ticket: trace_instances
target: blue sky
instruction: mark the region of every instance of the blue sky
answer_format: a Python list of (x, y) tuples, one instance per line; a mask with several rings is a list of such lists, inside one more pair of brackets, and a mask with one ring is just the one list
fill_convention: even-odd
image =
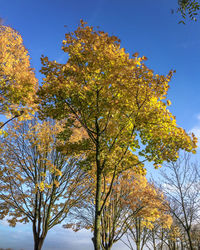
[[(71, 1), (61, 0), (7, 0), (1, 2), (0, 15), (4, 20), (5, 25), (9, 25), (19, 31), (24, 39), (24, 43), (30, 54), (32, 67), (36, 69), (36, 74), (41, 82), (41, 76), (38, 72), (40, 68), (40, 58), (41, 54), (47, 55), (50, 59), (65, 62), (67, 58), (62, 52), (60, 48), (65, 33), (74, 30), (81, 19), (88, 22), (89, 25), (96, 26), (112, 35), (116, 35), (121, 39), (123, 47), (131, 54), (138, 51), (141, 56), (145, 55), (148, 59), (147, 63), (148, 67), (161, 74), (165, 74), (172, 69), (177, 70), (171, 82), (168, 97), (172, 102), (171, 111), (176, 116), (178, 124), (188, 131), (194, 130), (200, 137), (200, 76), (199, 72), (200, 64), (200, 20), (197, 22), (189, 22), (185, 25), (177, 24), (181, 17), (175, 14), (171, 15), (171, 9), (176, 9), (177, 5), (177, 0), (88, 0), (75, 0)], [(71, 250), (77, 249), (86, 250), (92, 250), (91, 235), (84, 231), (76, 234), (70, 231), (64, 230), (59, 226), (49, 232), (44, 245), (44, 250), (62, 250), (66, 249)], [(9, 227), (4, 221), (0, 226), (0, 247), (12, 247), (16, 249), (24, 248), (26, 250), (32, 249), (33, 240), (32, 239), (31, 226), (18, 225), (15, 229)], [(112, 249), (126, 249), (126, 248), (116, 244)], [(199, 158), (199, 151), (196, 157)]]

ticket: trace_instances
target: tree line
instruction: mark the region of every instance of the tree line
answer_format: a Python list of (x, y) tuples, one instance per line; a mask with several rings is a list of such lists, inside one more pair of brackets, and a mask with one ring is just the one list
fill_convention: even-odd
[[(178, 249), (179, 245), (195, 250), (193, 232), (195, 228), (189, 218), (194, 219), (194, 214), (187, 216), (192, 208), (183, 209), (185, 200), (184, 189), (179, 203), (174, 189), (168, 194), (164, 189), (146, 179), (145, 163), (150, 162), (156, 169), (164, 163), (172, 164), (171, 171), (180, 169), (174, 167), (180, 150), (196, 153), (197, 139), (194, 134), (189, 134), (176, 124), (176, 119), (168, 108), (172, 104), (166, 97), (173, 71), (166, 76), (156, 74), (145, 65), (146, 56), (139, 57), (138, 52), (131, 56), (121, 47), (119, 38), (93, 28), (82, 21), (77, 29), (66, 34), (61, 48), (66, 54), (66, 63), (51, 61), (45, 56), (41, 57), (42, 65), (41, 72), (44, 76), (43, 81), (39, 86), (33, 70), (30, 66), (29, 55), (23, 44), (22, 38), (18, 32), (6, 26), (0, 25), (0, 82), (1, 114), (7, 115), (9, 122), (2, 122), (0, 157), (0, 219), (6, 218), (12, 227), (19, 222), (24, 223), (31, 222), (32, 226), (35, 250), (41, 249), (48, 231), (57, 224), (64, 223), (64, 228), (71, 228), (76, 231), (85, 228), (94, 231), (92, 240), (95, 250), (110, 249), (116, 241), (122, 240), (131, 249), (142, 249), (145, 245), (152, 249), (163, 249), (167, 246), (171, 249)], [(189, 181), (188, 188), (194, 191), (193, 185)]]

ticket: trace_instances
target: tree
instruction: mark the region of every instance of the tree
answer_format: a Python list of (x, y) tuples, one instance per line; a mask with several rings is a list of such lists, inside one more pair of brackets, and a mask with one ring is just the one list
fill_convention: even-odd
[[(129, 172), (129, 177), (127, 170), (126, 173), (122, 173), (115, 179), (112, 190), (108, 199), (107, 200), (101, 215), (100, 227), (101, 243), (101, 248), (105, 250), (110, 250), (114, 243), (120, 240), (126, 232), (128, 228), (127, 223), (131, 216), (135, 216), (138, 211), (143, 208), (141, 206), (137, 207), (134, 211), (130, 211), (129, 208), (130, 204), (126, 201), (130, 195), (130, 192), (133, 196), (136, 192), (135, 188), (138, 190), (142, 187), (140, 186), (136, 188), (136, 175), (134, 171)], [(95, 185), (94, 181), (96, 175), (90, 170), (90, 176), (91, 182), (87, 183), (92, 187), (90, 196), (87, 196), (83, 203), (85, 204), (80, 208), (75, 208), (72, 213), (71, 220), (72, 218), (72, 222), (63, 226), (66, 228), (72, 228), (75, 232), (83, 228), (90, 229), (94, 232), (95, 224)], [(108, 177), (104, 176), (102, 188), (101, 193), (102, 201), (109, 188), (109, 184)]]
[(198, 222), (196, 225), (195, 223), (192, 227), (191, 232), (191, 236), (194, 247), (197, 247), (195, 248), (200, 249), (200, 225)]
[[(159, 225), (154, 229), (156, 230), (153, 230), (151, 235), (150, 242), (152, 242), (155, 250), (157, 246), (159, 250), (163, 250), (167, 248), (167, 249), (172, 250), (178, 250), (180, 246), (180, 249), (184, 249), (185, 248), (181, 248), (180, 239), (181, 239), (181, 235), (180, 231), (179, 226), (178, 227), (173, 219), (173, 223), (170, 227), (162, 227), (162, 225), (160, 229)], [(153, 249), (150, 247), (148, 247), (148, 249)]]
[(196, 18), (200, 9), (200, 5), (199, 0), (178, 0), (178, 6), (177, 12), (181, 14), (182, 20), (178, 23), (182, 23), (185, 24), (186, 17), (189, 17), (190, 21), (191, 20), (197, 21), (197, 18)]
[(166, 165), (167, 172), (163, 171), (162, 173), (163, 181), (162, 180), (163, 185), (163, 189), (164, 193), (168, 196), (169, 206), (172, 215), (175, 219), (180, 228), (183, 236), (185, 233), (187, 240), (187, 247), (192, 250), (195, 249), (192, 240), (191, 232), (192, 228), (199, 218), (199, 204), (200, 200), (199, 191), (199, 184), (197, 172), (197, 168), (196, 164), (192, 164), (190, 159), (190, 155), (185, 154), (185, 155), (181, 157), (177, 162), (171, 163)]
[[(66, 118), (68, 123), (62, 137), (72, 149), (70, 153), (84, 155), (83, 165), (87, 169), (94, 168), (96, 172), (95, 220), (94, 239), (95, 250), (100, 250), (100, 225), (101, 215), (111, 191), (116, 174), (134, 166), (140, 166), (145, 159), (153, 162), (156, 166), (164, 161), (177, 160), (177, 151), (181, 148), (192, 152), (196, 146), (196, 139), (194, 135), (190, 136), (181, 128), (176, 125), (175, 118), (167, 108), (171, 101), (164, 102), (172, 72), (166, 76), (155, 74), (143, 64), (146, 57), (138, 57), (137, 53), (132, 57), (121, 48), (119, 39), (101, 31), (96, 31), (81, 21), (81, 25), (74, 32), (66, 34), (62, 49), (68, 54), (68, 60), (64, 65), (50, 60), (46, 57), (42, 58), (43, 67), (41, 71), (45, 76), (43, 84), (38, 92), (42, 108), (41, 113), (42, 117), (50, 116), (57, 120)], [(107, 194), (101, 200), (102, 181), (103, 175), (107, 175), (112, 174), (111, 180)], [(70, 141), (73, 127), (79, 137), (76, 141)]]
[(80, 205), (82, 199), (87, 192), (85, 185), (85, 175), (78, 165), (78, 158), (67, 157), (58, 151), (56, 148), (59, 142), (56, 138), (57, 133), (62, 129), (61, 123), (52, 124), (49, 120), (42, 122), (35, 120), (23, 123), (14, 123), (8, 130), (8, 136), (1, 140), (2, 150), (1, 149), (0, 182), (0, 195), (1, 205), (0, 216), (2, 220), (8, 214), (8, 221), (11, 226), (15, 226), (17, 222), (23, 223), (32, 222), (34, 241), (34, 249), (39, 250), (41, 249), (46, 236), (48, 232), (51, 228), (65, 220), (69, 212), (72, 207)]
[[(152, 229), (156, 223), (161, 223), (163, 228), (170, 228), (172, 220), (170, 215), (166, 212), (164, 196), (152, 184), (148, 183), (146, 177), (140, 174), (137, 174), (137, 169), (133, 170), (128, 170), (117, 176), (114, 182), (112, 190), (101, 215), (100, 229), (101, 241), (101, 248), (105, 250), (109, 250), (112, 248), (113, 244), (122, 239), (124, 235), (131, 236), (138, 249), (142, 249), (147, 240), (145, 238), (142, 242), (141, 236), (143, 232), (148, 231), (145, 229)], [(72, 222), (63, 226), (66, 228), (72, 228), (75, 232), (83, 228), (94, 230), (95, 223), (94, 225), (95, 203), (94, 205), (95, 192), (93, 191), (93, 195), (87, 196), (83, 203), (85, 205), (80, 208), (75, 208), (72, 212), (72, 216), (70, 216)], [(110, 189), (108, 188), (106, 178), (103, 178), (103, 182), (102, 197), (105, 193), (105, 189)], [(94, 183), (87, 183), (93, 186), (92, 192), (95, 188)], [(136, 239), (134, 230), (139, 238)], [(129, 239), (130, 246), (133, 250), (132, 245)], [(141, 226), (137, 227), (138, 221)], [(94, 178), (89, 177), (92, 181)]]
[[(30, 62), (28, 52), (24, 47), (22, 38), (19, 33), (10, 27), (0, 25), (0, 114), (11, 114), (17, 117), (22, 114), (25, 116), (35, 108), (34, 99), (38, 87), (38, 83), (33, 70), (30, 66)], [(5, 124), (1, 123), (1, 127)]]
[[(166, 208), (166, 202), (165, 198), (159, 189), (155, 188), (155, 186), (151, 183), (149, 183), (145, 177), (140, 175), (138, 177), (136, 174), (133, 184), (134, 187), (132, 192), (126, 197), (126, 201), (129, 205), (129, 210), (128, 212), (130, 215), (133, 214), (126, 223), (128, 228), (126, 234), (128, 241), (126, 244), (130, 249), (134, 249), (133, 245), (136, 245), (137, 250), (143, 249), (146, 244), (147, 247), (147, 242), (150, 241), (150, 237), (158, 226), (162, 228), (170, 228), (172, 223), (172, 219), (169, 212)], [(153, 239), (153, 245), (150, 249), (155, 249), (155, 243)], [(128, 178), (129, 174), (125, 177)]]

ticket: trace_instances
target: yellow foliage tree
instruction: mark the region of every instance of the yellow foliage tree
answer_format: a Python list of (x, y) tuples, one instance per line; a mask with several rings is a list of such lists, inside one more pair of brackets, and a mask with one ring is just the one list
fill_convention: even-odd
[(57, 151), (56, 147), (59, 143), (55, 136), (62, 130), (62, 126), (61, 122), (53, 123), (49, 121), (42, 122), (37, 120), (33, 120), (28, 122), (16, 122), (7, 128), (8, 136), (1, 140), (2, 150), (0, 154), (1, 163), (0, 166), (0, 218), (2, 219), (8, 214), (8, 221), (11, 226), (15, 226), (17, 222), (25, 223), (30, 221), (32, 224), (35, 250), (41, 250), (43, 243), (48, 232), (51, 228), (60, 223), (66, 218), (71, 208), (80, 205), (81, 201), (86, 193), (88, 188), (84, 186), (85, 174), (78, 165), (78, 159), (70, 157), (70, 158)]
[[(133, 244), (136, 244), (138, 250), (142, 249), (146, 241), (145, 236), (143, 237), (145, 231), (149, 230), (153, 230), (155, 224), (162, 224), (162, 228), (170, 228), (172, 221), (172, 219), (165, 207), (166, 202), (164, 197), (161, 192), (148, 182), (145, 176), (137, 173), (133, 170), (127, 170), (121, 174), (115, 179), (111, 193), (105, 205), (101, 215), (100, 229), (101, 241), (101, 248), (105, 250), (109, 250), (112, 248), (113, 244), (120, 240), (125, 235), (133, 240)], [(87, 196), (85, 201), (83, 202), (84, 206), (75, 210), (72, 217), (72, 223), (64, 226), (67, 228), (71, 227), (75, 231), (79, 230), (82, 228), (94, 230), (94, 218), (95, 206), (94, 202), (95, 192), (92, 192), (90, 196)], [(109, 183), (108, 178), (102, 178), (104, 179), (101, 193), (102, 201), (106, 192), (106, 189), (109, 189)], [(95, 190), (95, 183), (91, 183), (95, 178), (90, 175), (91, 182), (88, 183), (89, 186), (93, 186), (93, 190)]]
[[(152, 161), (156, 166), (164, 161), (177, 160), (177, 150), (182, 149), (192, 152), (196, 146), (196, 139), (194, 135), (190, 136), (181, 128), (177, 126), (175, 118), (168, 110), (169, 102), (165, 101), (172, 72), (166, 76), (155, 74), (144, 63), (145, 57), (138, 57), (137, 53), (130, 57), (120, 45), (120, 40), (114, 36), (110, 36), (104, 32), (95, 30), (81, 21), (81, 25), (73, 32), (66, 34), (62, 49), (68, 54), (68, 61), (62, 64), (50, 60), (46, 57), (42, 58), (43, 67), (41, 71), (45, 76), (43, 84), (39, 90), (39, 94), (42, 107), (41, 116), (49, 116), (59, 120), (64, 118), (68, 119), (65, 130), (61, 135), (68, 145), (66, 153), (80, 154), (84, 156), (83, 164), (87, 169), (94, 168), (96, 172), (95, 204), (96, 208), (95, 213), (94, 246), (96, 250), (100, 250), (100, 225), (101, 217), (106, 201), (109, 197), (116, 174), (125, 170), (131, 166), (141, 166), (141, 161), (146, 160)], [(112, 174), (110, 188), (102, 203), (101, 197), (102, 181), (103, 175), (107, 176), (108, 172)], [(74, 129), (79, 137), (70, 141)], [(84, 131), (82, 139), (81, 133), (77, 133), (78, 129)]]
[[(10, 27), (0, 25), (0, 114), (11, 114), (15, 116), (19, 116), (23, 112), (24, 115), (26, 115), (35, 108), (34, 99), (36, 92), (38, 88), (38, 82), (36, 78), (33, 70), (30, 66), (30, 60), (28, 52), (24, 46), (22, 38), (19, 33)], [(3, 124), (0, 125), (3, 126)]]
[(127, 227), (126, 235), (131, 248), (132, 249), (132, 241), (136, 246), (137, 250), (143, 249), (144, 246), (149, 238), (149, 235), (156, 225), (160, 224), (162, 228), (170, 228), (172, 223), (172, 219), (169, 212), (166, 208), (166, 202), (165, 198), (158, 188), (157, 190), (153, 184), (149, 183), (144, 175), (133, 174), (131, 171), (127, 171), (122, 180), (120, 189), (127, 194), (124, 198), (124, 202), (128, 208), (127, 215), (128, 213), (129, 219), (126, 221)]

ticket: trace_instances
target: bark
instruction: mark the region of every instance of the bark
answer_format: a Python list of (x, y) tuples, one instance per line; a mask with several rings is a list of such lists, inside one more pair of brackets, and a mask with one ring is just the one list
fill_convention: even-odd
[(193, 250), (193, 246), (190, 233), (190, 230), (187, 230), (187, 233), (189, 242), (190, 250)]
[(34, 237), (34, 250), (41, 250), (42, 249), (43, 241), (44, 243), (44, 238), (41, 238), (37, 239), (39, 238), (35, 239)]
[(153, 249), (156, 250), (156, 246), (155, 233), (153, 229), (152, 231), (152, 235), (153, 245)]
[(47, 231), (44, 233), (40, 235), (40, 231), (37, 230), (36, 225), (36, 218), (33, 222), (33, 228), (34, 244), (34, 250), (41, 250), (46, 236), (47, 235)]
[(138, 241), (136, 242), (137, 250), (140, 250), (140, 241)]
[(109, 244), (110, 245), (102, 246), (102, 249), (104, 250), (111, 250), (112, 246), (112, 243), (111, 245)]
[(99, 100), (99, 90), (97, 90), (96, 101), (96, 106), (97, 114), (95, 123), (96, 131), (96, 166), (97, 170), (96, 181), (96, 193), (95, 202), (96, 200), (95, 207), (95, 216), (94, 235), (94, 246), (95, 250), (100, 250), (101, 242), (100, 225), (101, 227), (101, 198), (102, 178), (102, 172), (100, 158), (100, 130), (98, 122), (99, 114), (99, 108), (98, 104)]
[(141, 238), (141, 226), (140, 228), (141, 224), (140, 226), (141, 222), (139, 217), (137, 220), (136, 218), (136, 244), (137, 250), (140, 250)]
[(184, 245), (182, 241), (181, 242), (181, 250), (184, 250)]
[(163, 250), (164, 240), (164, 233), (162, 228), (161, 231), (161, 243), (160, 250)]
[(94, 237), (94, 246), (95, 250), (100, 250), (101, 241), (100, 232), (101, 213), (101, 192), (102, 178), (102, 174), (100, 170), (100, 169), (97, 168), (97, 177), (96, 192), (96, 196), (95, 213), (95, 220)]

